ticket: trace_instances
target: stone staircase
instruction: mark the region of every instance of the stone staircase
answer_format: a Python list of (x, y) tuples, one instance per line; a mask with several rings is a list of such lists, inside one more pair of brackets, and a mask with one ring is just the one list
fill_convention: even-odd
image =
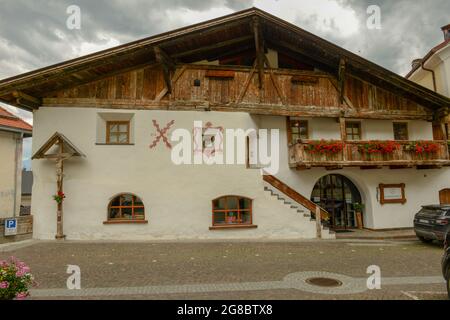
[[(299, 215), (301, 219), (307, 219), (313, 228), (315, 228), (315, 218), (312, 217), (310, 212), (304, 207), (291, 198), (267, 183), (264, 183), (264, 190), (270, 194), (284, 205), (288, 207)], [(335, 239), (335, 233), (322, 225), (322, 239)]]

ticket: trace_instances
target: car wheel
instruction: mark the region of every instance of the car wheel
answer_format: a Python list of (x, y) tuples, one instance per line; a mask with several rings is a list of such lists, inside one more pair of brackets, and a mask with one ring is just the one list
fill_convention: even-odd
[(447, 280), (447, 287), (448, 297), (450, 300), (450, 278), (448, 279)]
[(447, 265), (446, 276), (445, 275), (446, 280), (446, 284), (448, 296), (449, 300), (450, 298), (450, 265)]
[(450, 279), (447, 279), (447, 291), (448, 297), (450, 300)]
[(420, 236), (418, 237), (421, 242), (426, 243), (430, 243), (434, 240), (426, 238)]

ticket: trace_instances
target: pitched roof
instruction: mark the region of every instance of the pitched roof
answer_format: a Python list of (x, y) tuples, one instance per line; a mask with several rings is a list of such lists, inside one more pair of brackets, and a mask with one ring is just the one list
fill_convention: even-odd
[(46, 155), (46, 151), (47, 152), (54, 146), (60, 143), (64, 144), (63, 145), (64, 154), (72, 156), (76, 156), (85, 157), (85, 155), (67, 138), (62, 134), (58, 132), (55, 132), (41, 147), (32, 157), (32, 160), (45, 158), (48, 156), (54, 156), (52, 155)]
[[(445, 47), (450, 44), (450, 39), (448, 39), (433, 48), (421, 59), (421, 63), (426, 63), (432, 56)], [(422, 66), (419, 64), (417, 65), (415, 65), (405, 77), (405, 78), (409, 79), (414, 73), (417, 70)]]
[(13, 114), (1, 107), (0, 108), (0, 130), (23, 131), (28, 132), (26, 133), (31, 133), (32, 129), (32, 126)]
[(0, 81), (0, 100), (28, 110), (37, 108), (43, 103), (39, 100), (58, 90), (89, 82), (125, 70), (156, 63), (155, 47), (159, 47), (176, 62), (187, 63), (203, 60), (212, 60), (225, 53), (254, 49), (255, 43), (252, 22), (258, 20), (265, 43), (267, 47), (314, 62), (321, 70), (337, 75), (341, 59), (345, 59), (349, 72), (372, 83), (409, 98), (431, 109), (439, 109), (443, 107), (450, 107), (450, 99), (430, 90), (323, 39), (279, 18), (257, 8), (251, 8), (222, 17), (139, 40), (27, 73)]

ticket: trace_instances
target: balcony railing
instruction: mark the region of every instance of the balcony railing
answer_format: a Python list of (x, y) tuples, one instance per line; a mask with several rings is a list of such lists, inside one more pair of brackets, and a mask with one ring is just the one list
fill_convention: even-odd
[[(379, 143), (385, 144), (389, 141), (324, 141), (302, 140), (289, 146), (290, 167), (339, 167), (358, 166), (363, 167), (392, 166), (406, 167), (419, 166), (450, 166), (449, 148), (446, 141), (394, 141), (395, 148), (390, 152), (379, 152), (369, 151), (374, 144)], [(334, 151), (319, 151), (313, 147), (322, 142), (326, 145), (334, 144), (338, 146)], [(415, 147), (417, 145), (422, 146), (431, 144), (434, 150), (430, 151), (422, 150), (422, 152)]]

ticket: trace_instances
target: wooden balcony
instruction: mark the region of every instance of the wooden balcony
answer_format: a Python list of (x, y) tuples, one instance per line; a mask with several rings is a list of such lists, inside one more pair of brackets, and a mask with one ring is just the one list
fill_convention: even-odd
[(335, 153), (329, 153), (311, 152), (310, 146), (318, 143), (321, 141), (302, 140), (297, 143), (289, 146), (289, 163), (292, 168), (303, 169), (308, 169), (312, 167), (324, 167), (330, 169), (339, 169), (345, 167), (359, 167), (367, 169), (373, 169), (385, 167), (396, 169), (416, 167), (420, 169), (439, 168), (445, 166), (450, 166), (449, 148), (447, 141), (419, 141), (422, 143), (432, 143), (438, 146), (437, 151), (430, 153), (418, 153), (411, 146), (415, 141), (396, 141), (398, 147), (391, 153), (370, 153), (360, 147), (375, 142), (373, 141), (333, 141), (344, 144), (342, 150)]

